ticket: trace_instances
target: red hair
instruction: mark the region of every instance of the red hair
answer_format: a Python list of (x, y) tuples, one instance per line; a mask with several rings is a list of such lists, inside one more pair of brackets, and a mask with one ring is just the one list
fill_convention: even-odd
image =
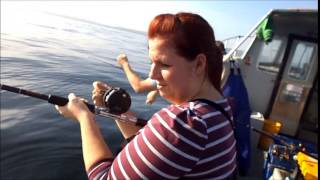
[(174, 45), (178, 54), (183, 57), (190, 61), (194, 60), (198, 54), (202, 53), (206, 56), (207, 60), (207, 74), (210, 81), (217, 90), (221, 93), (220, 84), (221, 86), (222, 63), (222, 54), (218, 48), (215, 43), (215, 39), (214, 32), (212, 28), (205, 19), (204, 19), (199, 15), (191, 13), (185, 13), (181, 13), (173, 14), (161, 14), (155, 17), (151, 22), (149, 26), (148, 33), (148, 38), (151, 39), (158, 37), (166, 38), (171, 41)]

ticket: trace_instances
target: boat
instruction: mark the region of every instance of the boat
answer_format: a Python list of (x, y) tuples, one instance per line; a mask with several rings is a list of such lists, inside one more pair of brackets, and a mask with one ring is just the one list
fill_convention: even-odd
[[(228, 51), (224, 58), (224, 71), (222, 81), (224, 85), (230, 72), (230, 62), (236, 62), (237, 67), (241, 70), (241, 75), (247, 91), (251, 110), (250, 123), (257, 129), (264, 131), (268, 130), (268, 125), (270, 133), (275, 133), (279, 135), (281, 141), (296, 147), (300, 142), (312, 146), (312, 153), (316, 160), (314, 166), (318, 167), (317, 153), (318, 135), (318, 17), (318, 9), (272, 9), (258, 21), (246, 35), (233, 37), (236, 43)], [(287, 166), (284, 161), (270, 162), (286, 153), (290, 148), (263, 134), (251, 133), (251, 146), (252, 154), (250, 171), (247, 176), (239, 178), (250, 179), (281, 179), (302, 177), (302, 179), (318, 179), (318, 170), (306, 165), (302, 166), (297, 160), (298, 151), (290, 152)], [(271, 139), (271, 143), (262, 142), (266, 138)], [(302, 169), (307, 167), (309, 171), (304, 173)], [(232, 38), (223, 41), (226, 45)], [(293, 164), (293, 168), (288, 168)], [(268, 147), (262, 148), (263, 145)], [(276, 150), (278, 154), (275, 155)]]

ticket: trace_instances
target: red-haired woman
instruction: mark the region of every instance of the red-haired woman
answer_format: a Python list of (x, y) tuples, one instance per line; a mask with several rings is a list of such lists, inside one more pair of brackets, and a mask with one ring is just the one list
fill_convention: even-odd
[[(125, 146), (121, 152), (114, 157), (103, 138), (93, 115), (83, 103), (81, 99), (72, 94), (69, 97), (69, 103), (64, 107), (59, 107), (58, 110), (66, 117), (77, 119), (80, 124), (82, 137), (84, 162), (89, 179), (184, 179), (231, 179), (235, 177), (236, 165), (236, 143), (231, 121), (232, 117), (231, 109), (227, 101), (221, 94), (220, 86), (222, 67), (222, 55), (215, 43), (214, 31), (205, 19), (196, 14), (188, 13), (180, 13), (176, 14), (162, 14), (155, 17), (150, 24), (148, 31), (148, 37), (149, 55), (152, 63), (149, 77), (156, 81), (159, 94), (173, 104), (160, 110), (151, 117), (146, 126), (142, 128), (116, 121), (125, 138), (132, 137), (130, 142)], [(93, 99), (96, 104), (101, 104), (99, 91), (104, 90), (104, 85), (100, 82), (94, 82)], [(212, 104), (218, 104), (222, 109), (218, 108)]]

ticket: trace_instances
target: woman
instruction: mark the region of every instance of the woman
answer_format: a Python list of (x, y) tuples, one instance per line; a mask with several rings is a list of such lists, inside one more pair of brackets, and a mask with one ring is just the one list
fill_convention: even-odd
[[(176, 14), (162, 14), (155, 17), (150, 24), (148, 32), (149, 55), (152, 63), (149, 75), (151, 79), (156, 80), (158, 93), (172, 104), (154, 114), (146, 126), (142, 128), (116, 121), (125, 138), (132, 139), (115, 158), (104, 140), (92, 114), (83, 103), (81, 98), (77, 98), (74, 94), (69, 94), (69, 103), (64, 107), (59, 107), (58, 110), (66, 117), (77, 119), (80, 124), (83, 147), (83, 157), (89, 179), (99, 178), (122, 179), (203, 179), (207, 178), (214, 179), (230, 179), (234, 177), (236, 166), (236, 156), (235, 141), (231, 121), (211, 104), (214, 102), (224, 108), (231, 118), (231, 111), (226, 99), (221, 95), (220, 82), (222, 67), (222, 55), (216, 45), (213, 30), (207, 22), (199, 15), (190, 13), (180, 13)], [(94, 82), (93, 99), (96, 105), (101, 105), (101, 91), (105, 89), (106, 84)]]

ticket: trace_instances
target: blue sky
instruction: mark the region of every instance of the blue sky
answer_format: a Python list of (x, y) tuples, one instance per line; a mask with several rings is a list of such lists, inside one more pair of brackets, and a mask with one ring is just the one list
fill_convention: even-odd
[(204, 17), (213, 27), (215, 32), (216, 38), (222, 40), (232, 36), (240, 35), (244, 35), (268, 12), (272, 9), (287, 8), (301, 8), (318, 9), (318, 4), (317, 0), (306, 0), (302, 1), (294, 0), (287, 1), (281, 0), (257, 0), (237, 1), (227, 0), (185, 1), (98, 1), (5, 1), (1, 0), (1, 20), (5, 20), (5, 22), (9, 22), (12, 17), (20, 13), (24, 13), (24, 17), (29, 14), (24, 11), (32, 11), (37, 10), (75, 17), (108, 25), (121, 27), (143, 31), (146, 31), (149, 23), (155, 15), (162, 13), (174, 13), (182, 11), (197, 13)]
[(310, 0), (300, 1), (293, 0), (289, 1), (285, 1), (279, 0), (278, 1), (272, 0), (266, 0), (256, 1), (252, 0), (246, 1), (230, 1), (208, 1), (202, 5), (199, 5), (200, 9), (204, 12), (204, 15), (214, 28), (216, 33), (217, 39), (224, 39), (231, 36), (240, 35), (245, 35), (262, 17), (272, 9), (277, 9), (282, 8), (286, 9), (291, 8), (307, 8), (318, 9), (317, 1)]

